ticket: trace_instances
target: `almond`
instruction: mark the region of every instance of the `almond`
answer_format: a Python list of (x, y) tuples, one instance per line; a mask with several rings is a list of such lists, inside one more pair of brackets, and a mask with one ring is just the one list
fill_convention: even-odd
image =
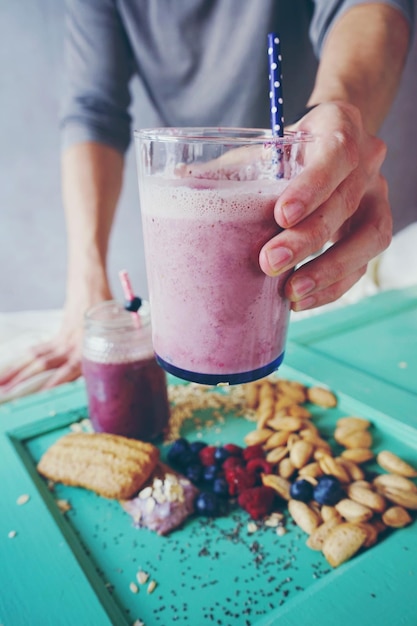
[(395, 474), (382, 474), (374, 478), (373, 483), (377, 490), (381, 487), (395, 488), (412, 493), (417, 493), (417, 486), (410, 480), (405, 477)]
[(379, 494), (374, 492), (370, 489), (359, 486), (352, 482), (347, 488), (347, 494), (350, 499), (369, 508), (378, 513), (382, 513), (385, 511), (387, 504), (383, 496)]
[(411, 523), (412, 519), (406, 509), (400, 506), (395, 506), (386, 510), (382, 517), (384, 524), (389, 527), (397, 528), (401, 528)]
[(288, 455), (288, 448), (285, 446), (280, 446), (271, 450), (266, 454), (266, 461), (272, 464), (276, 464), (278, 463), (284, 458)]
[(362, 480), (357, 480), (352, 482), (351, 484), (361, 487), (369, 489), (374, 490), (374, 488), (373, 484), (368, 481), (361, 479)]
[(290, 451), (296, 442), (300, 440), (300, 438), (298, 434), (294, 432), (292, 432), (291, 434), (290, 432), (287, 442), (287, 446)]
[(357, 523), (361, 522), (365, 522), (371, 519), (374, 513), (373, 510), (368, 507), (358, 503), (348, 498), (346, 498), (339, 501), (335, 506), (336, 510), (340, 513), (340, 515), (344, 518), (349, 522)]
[(294, 466), (290, 458), (286, 458), (282, 459), (279, 463), (278, 468), (278, 474), (282, 477), (286, 479), (290, 478), (294, 473), (296, 468)]
[(380, 485), (378, 488), (379, 493), (381, 493), (386, 499), (395, 504), (403, 507), (410, 510), (417, 510), (417, 493), (407, 491), (392, 487), (385, 487)]
[(367, 538), (362, 547), (368, 548), (374, 545), (377, 541), (379, 532), (377, 526), (372, 522), (363, 522), (358, 524), (367, 534)]
[[(317, 477), (316, 479), (315, 477), (308, 475), (304, 476), (302, 478), (314, 486), (316, 486), (318, 483)], [(314, 505), (314, 501), (310, 502), (311, 507), (312, 506)]]
[(297, 417), (303, 419), (310, 419), (312, 416), (311, 412), (305, 407), (298, 404), (294, 404), (288, 408), (288, 415), (290, 416)]
[(337, 457), (336, 459), (347, 471), (353, 481), (363, 480), (365, 476), (364, 471), (355, 463), (343, 457)]
[(364, 430), (368, 429), (371, 425), (369, 421), (363, 418), (348, 416), (350, 417), (344, 417), (337, 420), (337, 427), (349, 429), (349, 428), (353, 431), (360, 430)]
[(266, 450), (270, 450), (275, 448), (286, 444), (290, 433), (287, 431), (277, 431), (272, 434), (266, 441), (263, 447)]
[(273, 414), (273, 411), (266, 407), (262, 407), (261, 409), (257, 411), (256, 420), (256, 428), (260, 430), (265, 428), (267, 423), (271, 418)]
[(259, 400), (259, 385), (258, 381), (247, 383), (244, 387), (246, 403), (249, 408), (254, 409), (258, 406)]
[(298, 433), (299, 437), (307, 441), (312, 441), (310, 442), (314, 443), (316, 439), (321, 439), (319, 438), (318, 434), (307, 428), (302, 428)]
[(308, 476), (316, 478), (317, 477), (323, 475), (323, 472), (318, 462), (316, 461), (306, 465), (302, 468), (299, 471), (299, 476), (302, 477), (308, 477)]
[(325, 540), (323, 547), (323, 553), (326, 559), (332, 567), (337, 567), (352, 557), (364, 544), (367, 538), (366, 530), (362, 528), (358, 525), (347, 522), (336, 526), (331, 531)]
[(328, 443), (323, 440), (319, 441), (312, 441), (313, 444), (314, 442), (315, 447), (315, 451), (313, 456), (315, 460), (319, 460), (324, 456), (328, 455), (332, 456), (332, 451), (331, 447)]
[(257, 409), (256, 414), (257, 429), (263, 429), (266, 425), (269, 420), (273, 417), (274, 411), (274, 400), (268, 401), (266, 400), (259, 404)]
[(324, 454), (319, 460), (320, 469), (321, 468), (325, 474), (329, 474), (335, 476), (340, 482), (344, 483), (348, 483), (352, 480), (349, 474), (342, 464), (328, 454)]
[(308, 401), (324, 408), (331, 408), (337, 406), (337, 400), (334, 394), (328, 389), (316, 386), (314, 386), (307, 389), (307, 395)]
[(313, 444), (305, 440), (300, 439), (294, 443), (290, 449), (290, 458), (295, 468), (300, 469), (306, 465), (312, 456), (314, 449)]
[(301, 419), (296, 417), (280, 416), (275, 416), (268, 421), (268, 427), (272, 428), (276, 430), (285, 430), (291, 432), (295, 432), (299, 430), (302, 424)]
[(290, 499), (288, 503), (288, 510), (295, 522), (302, 530), (308, 534), (310, 534), (320, 525), (321, 521), (320, 515), (305, 503), (298, 500), (294, 500)]
[(351, 448), (343, 451), (341, 454), (342, 457), (359, 464), (366, 462), (374, 458), (374, 453), (370, 449), (366, 448)]
[(281, 410), (284, 409), (288, 410), (289, 408), (295, 404), (295, 402), (293, 398), (287, 395), (283, 394), (279, 392), (276, 398), (275, 403), (274, 411), (276, 412)]
[(401, 476), (410, 478), (417, 477), (417, 470), (412, 466), (393, 453), (385, 450), (380, 452), (377, 456), (377, 462), (381, 467), (387, 471)]
[(342, 522), (342, 518), (340, 514), (336, 509), (334, 506), (327, 505), (323, 505), (321, 508), (321, 515), (324, 522), (328, 521), (331, 519), (335, 518), (340, 522)]
[(373, 442), (371, 433), (366, 430), (357, 430), (349, 433), (339, 432), (336, 439), (336, 430), (335, 433), (335, 437), (336, 441), (342, 445), (347, 448), (353, 449), (358, 448), (370, 448)]
[(272, 382), (268, 380), (264, 380), (260, 382), (259, 387), (259, 404), (261, 404), (263, 400), (267, 398), (271, 398), (275, 399), (275, 388)]
[(290, 491), (291, 483), (283, 477), (271, 474), (262, 474), (262, 481), (263, 485), (273, 488), (278, 494), (282, 498), (286, 500), (290, 500)]
[(293, 404), (303, 404), (307, 399), (307, 394), (305, 386), (297, 381), (279, 380), (277, 385), (280, 392), (289, 397), (293, 399)]
[(331, 517), (326, 521), (313, 530), (310, 535), (306, 542), (307, 546), (314, 550), (322, 550), (324, 542), (334, 527), (341, 523), (341, 518)]
[(310, 419), (300, 418), (301, 420), (301, 424), (299, 433), (301, 437), (301, 432), (305, 433), (304, 434), (303, 437), (304, 439), (307, 435), (305, 434), (309, 431), (313, 434), (319, 437), (319, 431), (317, 427)]
[(271, 429), (264, 428), (251, 431), (243, 438), (245, 442), (248, 446), (252, 445), (256, 445), (265, 443), (273, 433)]

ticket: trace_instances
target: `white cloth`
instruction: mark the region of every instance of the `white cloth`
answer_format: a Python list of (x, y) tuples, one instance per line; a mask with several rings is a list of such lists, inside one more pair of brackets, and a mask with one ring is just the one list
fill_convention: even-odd
[[(312, 310), (292, 314), (292, 322), (333, 309), (353, 304), (362, 299), (387, 289), (404, 288), (417, 284), (417, 221), (397, 234), (393, 239), (389, 248), (369, 265), (367, 273), (345, 294), (335, 302)], [(30, 347), (40, 342), (50, 339), (58, 331), (62, 317), (62, 311), (56, 310), (28, 311), (12, 313), (0, 313), (0, 374), (6, 372), (8, 368), (24, 360)], [(20, 384), (13, 390), (6, 393), (0, 389), (0, 403), (5, 402), (38, 391), (53, 373), (47, 372), (39, 374)]]

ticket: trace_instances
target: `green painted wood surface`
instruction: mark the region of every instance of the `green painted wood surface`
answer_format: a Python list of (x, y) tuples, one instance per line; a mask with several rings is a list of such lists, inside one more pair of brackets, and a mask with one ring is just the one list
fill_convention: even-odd
[(417, 337), (417, 286), (404, 290), (394, 290), (381, 293), (374, 297), (362, 301), (354, 306), (327, 313), (291, 324), (290, 333), (290, 340), (300, 345), (308, 346), (312, 353), (329, 356), (335, 361), (350, 366), (356, 371), (369, 374), (387, 384), (417, 394), (417, 354), (415, 338)]
[[(165, 539), (145, 530), (136, 530), (118, 504), (82, 490), (58, 485), (53, 493), (36, 473), (35, 465), (42, 452), (76, 421), (86, 417), (86, 396), (82, 381), (0, 406), (0, 625), (5, 626), (132, 624), (139, 617), (147, 626), (176, 624), (233, 626), (238, 625), (320, 626), (417, 625), (417, 522), (405, 529), (390, 533), (381, 543), (333, 571), (321, 555), (305, 547), (306, 535), (288, 522), (288, 533), (280, 538), (267, 529), (250, 536), (246, 533), (247, 515), (236, 511), (227, 517), (213, 521), (195, 519)], [(323, 414), (315, 408), (316, 419), (320, 428), (330, 433), (338, 416), (352, 414), (368, 417), (375, 426), (375, 449), (387, 447), (411, 461), (417, 461), (417, 384), (412, 384), (417, 372), (412, 356), (417, 353), (417, 336), (414, 325), (417, 317), (417, 294), (397, 292), (394, 299), (375, 297), (363, 305), (329, 314), (321, 327), (318, 317), (295, 323), (280, 376), (301, 379), (307, 384), (327, 384), (338, 393), (339, 407)], [(235, 416), (226, 416), (225, 423), (215, 421), (210, 413), (202, 415), (204, 440), (215, 443), (240, 442), (253, 425)], [(159, 585), (150, 596), (142, 586), (136, 595), (128, 589), (139, 566), (148, 571)], [(408, 341), (385, 341), (376, 349), (374, 341), (386, 327), (394, 337), (408, 337)], [(403, 371), (391, 375), (386, 363), (408, 362), (407, 380), (401, 379)], [(379, 356), (357, 365), (356, 354), (365, 347)], [(73, 509), (64, 515), (56, 506), (56, 497), (69, 500)], [(184, 433), (191, 438), (198, 436), (191, 421), (184, 426)], [(28, 493), (30, 501), (18, 507), (17, 496)], [(335, 355), (330, 337), (339, 345)], [(368, 329), (364, 336), (360, 331), (365, 323)], [(7, 537), (11, 530), (17, 531), (14, 538)]]

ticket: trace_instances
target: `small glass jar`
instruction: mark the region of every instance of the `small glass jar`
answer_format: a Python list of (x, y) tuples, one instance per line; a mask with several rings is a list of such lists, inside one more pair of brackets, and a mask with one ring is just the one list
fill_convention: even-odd
[(88, 398), (89, 414), (95, 432), (105, 432), (150, 441), (160, 436), (169, 421), (169, 406), (165, 373), (155, 360), (151, 336), (151, 323), (149, 302), (143, 302), (137, 314), (126, 311), (121, 303), (112, 300), (101, 303), (86, 312), (84, 322), (84, 337), (82, 363), (82, 370), (85, 380)]

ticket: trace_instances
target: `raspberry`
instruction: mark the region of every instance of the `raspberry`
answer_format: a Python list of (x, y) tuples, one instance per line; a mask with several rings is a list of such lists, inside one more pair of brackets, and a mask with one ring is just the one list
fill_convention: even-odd
[(261, 474), (272, 474), (273, 466), (263, 458), (254, 458), (249, 460), (246, 465), (246, 469), (250, 472), (256, 473), (260, 477)]
[(236, 467), (243, 467), (244, 463), (242, 459), (237, 457), (231, 456), (224, 461), (222, 465), (222, 468), (225, 472)]
[(206, 446), (200, 450), (198, 454), (199, 456), (200, 461), (202, 465), (207, 466), (215, 465), (215, 456), (216, 446)]
[(246, 489), (239, 495), (238, 500), (239, 505), (255, 520), (261, 519), (271, 512), (275, 497), (275, 491), (270, 487), (260, 486)]
[(243, 448), (237, 445), (230, 443), (229, 444), (225, 444), (223, 447), (228, 451), (230, 456), (234, 457), (238, 457), (242, 456), (243, 450)]
[(237, 466), (230, 469), (225, 472), (225, 477), (227, 482), (229, 486), (229, 493), (231, 496), (235, 496), (239, 494), (246, 489), (253, 487), (256, 483), (257, 477), (255, 473), (250, 473), (243, 467)]
[(264, 451), (261, 445), (257, 444), (259, 445), (253, 445), (249, 446), (244, 449), (243, 450), (243, 457), (246, 462), (254, 458), (263, 458), (264, 456)]

